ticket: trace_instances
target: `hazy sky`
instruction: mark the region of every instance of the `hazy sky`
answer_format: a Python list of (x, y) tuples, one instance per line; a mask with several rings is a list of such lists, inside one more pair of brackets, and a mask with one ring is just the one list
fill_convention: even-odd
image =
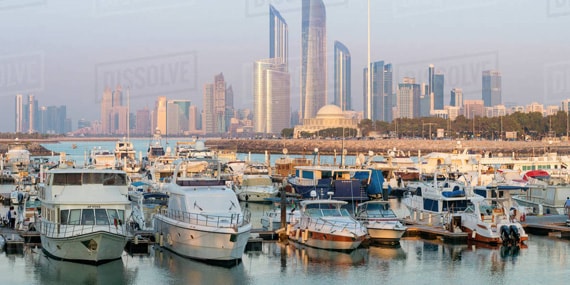
[[(188, 99), (202, 108), (202, 84), (213, 81), (214, 76), (222, 71), (227, 82), (233, 86), (235, 108), (252, 108), (252, 61), (268, 57), (268, 7), (271, 2), (279, 10), (289, 25), (290, 70), (292, 77), (292, 100), (294, 111), (299, 106), (299, 94), (301, 31), (301, 0), (233, 0), (215, 1), (193, 0), (0, 0), (0, 95), (2, 110), (0, 114), (0, 132), (14, 132), (14, 98), (17, 93), (36, 95), (40, 105), (68, 105), (67, 113), (76, 128), (77, 119), (99, 120), (99, 102), (105, 85), (115, 84), (119, 78), (131, 86), (131, 111), (147, 106), (153, 108), (156, 96), (165, 95), (170, 99)], [(449, 90), (454, 87), (463, 87), (465, 99), (481, 99), (481, 70), (498, 69), (502, 72), (503, 102), (525, 105), (535, 101), (551, 105), (570, 97), (570, 37), (567, 30), (570, 25), (570, 0), (373, 0), (371, 4), (372, 24), (372, 60), (383, 60), (394, 65), (395, 83), (405, 76), (415, 76), (419, 82), (426, 81), (428, 64), (432, 63), (445, 74), (445, 104), (449, 105)], [(332, 101), (332, 58), (334, 41), (339, 40), (349, 48), (352, 56), (352, 100), (354, 110), (362, 110), (362, 71), (367, 59), (367, 0), (325, 0), (327, 17), (328, 81), (328, 102)]]

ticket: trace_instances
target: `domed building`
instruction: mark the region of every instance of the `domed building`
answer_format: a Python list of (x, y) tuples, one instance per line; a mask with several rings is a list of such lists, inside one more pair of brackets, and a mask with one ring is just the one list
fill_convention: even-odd
[(315, 118), (303, 119), (302, 125), (295, 126), (293, 136), (296, 138), (300, 137), (301, 133), (305, 132), (310, 133), (316, 133), (321, 130), (335, 128), (357, 129), (358, 135), (360, 135), (360, 131), (358, 127), (359, 120), (354, 112), (343, 112), (340, 107), (333, 105), (324, 105), (317, 113)]

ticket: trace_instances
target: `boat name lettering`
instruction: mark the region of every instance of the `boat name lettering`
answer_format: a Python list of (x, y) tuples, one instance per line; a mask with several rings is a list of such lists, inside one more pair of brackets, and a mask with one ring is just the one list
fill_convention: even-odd
[(88, 205), (87, 208), (101, 208), (101, 206), (99, 205)]

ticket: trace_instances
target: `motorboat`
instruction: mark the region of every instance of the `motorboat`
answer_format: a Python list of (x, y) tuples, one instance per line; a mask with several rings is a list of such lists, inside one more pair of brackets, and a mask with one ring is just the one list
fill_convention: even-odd
[(177, 162), (173, 178), (164, 188), (169, 194), (168, 207), (154, 215), (154, 231), (158, 235), (161, 246), (182, 256), (207, 262), (226, 264), (234, 264), (241, 261), (252, 227), (250, 220), (252, 214), (246, 209), (242, 209), (234, 192), (220, 175), (221, 163), (215, 160), (184, 159)]
[(85, 263), (100, 264), (121, 258), (125, 246), (130, 236), (127, 219), (131, 214), (131, 204), (127, 197), (128, 187), (128, 177), (124, 171), (108, 169), (72, 168), (58, 168), (48, 171), (46, 185), (38, 190), (41, 201), (41, 218), (39, 218), (38, 229), (41, 238), (42, 250), (49, 256), (56, 259)]
[(473, 187), (461, 182), (457, 180), (452, 180), (444, 174), (440, 173), (435, 173), (432, 180), (413, 182), (407, 184), (408, 191), (404, 195), (402, 202), (410, 212), (410, 218), (416, 222), (431, 224), (441, 224), (445, 215), (451, 212), (460, 212), (465, 210), (470, 204), (470, 200), (478, 195), (473, 192)]
[(166, 193), (156, 192), (144, 192), (137, 196), (136, 195), (136, 200), (133, 200), (132, 215), (134, 224), (133, 227), (135, 230), (139, 230), (151, 231), (155, 228), (153, 226), (154, 215), (167, 206), (169, 197)]
[(116, 161), (116, 168), (124, 171), (128, 173), (137, 173), (140, 171), (141, 167), (140, 163), (136, 159), (136, 151), (132, 142), (125, 139), (117, 141), (115, 145), (114, 153)]
[(341, 207), (348, 202), (331, 199), (317, 199), (313, 200), (304, 200), (300, 202), (300, 217), (296, 223), (288, 225), (287, 232), (289, 239), (295, 242), (308, 246), (322, 249), (333, 250), (348, 251), (356, 249), (367, 237), (367, 231), (365, 226), (351, 216), (347, 209)]
[(519, 221), (520, 220), (524, 221), (526, 215), (522, 209), (514, 205), (509, 192), (516, 189), (512, 187), (502, 189), (495, 186), (491, 185), (487, 187), (478, 187), (475, 191), (481, 195), (471, 199), (471, 203), (464, 211), (455, 213), (450, 213), (447, 219), (446, 227), (451, 231), (456, 232), (460, 231), (468, 233), (468, 239), (479, 242), (495, 245), (518, 245), (529, 239), (528, 236)]
[(100, 147), (94, 147), (90, 152), (88, 163), (87, 167), (91, 168), (102, 169), (111, 169), (115, 168), (116, 162), (115, 156), (113, 152), (107, 149), (103, 149)]
[(364, 201), (369, 199), (368, 187), (371, 181), (372, 173), (372, 169), (343, 168), (336, 166), (297, 166), (295, 169), (295, 176), (287, 177), (287, 182), (293, 189), (295, 194), (301, 195), (305, 199), (311, 198), (311, 192), (316, 191), (318, 197), (323, 197), (333, 192), (332, 199), (346, 201)]
[(362, 223), (367, 228), (370, 238), (376, 241), (395, 244), (399, 243), (401, 237), (405, 234), (407, 227), (403, 225), (401, 221), (396, 214), (390, 207), (389, 201), (379, 200), (371, 200), (362, 203), (357, 206), (356, 211), (355, 218)]
[(251, 202), (268, 202), (268, 198), (276, 197), (279, 192), (278, 186), (274, 184), (272, 178), (267, 174), (243, 174), (238, 179), (238, 183), (234, 184), (234, 189), (237, 196), (240, 201)]

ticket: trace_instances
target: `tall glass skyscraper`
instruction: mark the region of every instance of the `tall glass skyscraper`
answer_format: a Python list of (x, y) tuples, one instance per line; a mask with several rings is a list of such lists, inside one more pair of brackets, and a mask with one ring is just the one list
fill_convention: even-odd
[(501, 73), (496, 70), (487, 70), (482, 72), (482, 98), (484, 102), (484, 107), (489, 107), (502, 104), (501, 85)]
[(434, 69), (434, 65), (430, 64), (428, 68), (428, 86), (427, 90), (426, 95), (429, 96), (430, 102), (430, 112), (435, 109), (434, 91), (435, 77)]
[[(385, 104), (384, 95), (384, 61), (378, 61), (371, 63), (372, 74), (371, 77), (368, 73), (368, 68), (364, 69), (363, 75), (364, 111), (365, 109), (364, 116), (366, 118), (370, 118), (375, 121), (378, 120), (384, 120), (384, 109)], [(368, 80), (370, 77), (372, 78), (371, 87), (372, 94), (368, 94)], [(371, 114), (368, 114), (368, 109), (371, 109)], [(368, 108), (369, 105), (372, 108)]]
[(302, 5), (302, 46), (301, 79), (301, 92), (300, 113), (301, 119), (306, 119), (315, 117), (319, 109), (326, 104), (326, 14), (325, 7), (322, 0), (303, 0)]
[(352, 110), (351, 103), (351, 56), (349, 51), (347, 47), (339, 41), (335, 41), (334, 46), (334, 99), (333, 104), (334, 104), (340, 107), (342, 111)]
[(393, 118), (392, 108), (396, 106), (397, 100), (396, 102), (395, 92), (393, 92), (393, 73), (392, 64), (391, 63), (384, 65), (384, 93), (385, 97), (384, 114), (384, 121), (391, 122)]
[(450, 96), (451, 94), (450, 102), (450, 106), (461, 107), (463, 107), (463, 98), (462, 89), (460, 88), (453, 88), (451, 91)]
[(271, 5), (269, 6), (270, 12), (269, 23), (270, 27), (269, 46), (269, 58), (281, 58), (286, 67), (288, 64), (288, 26), (286, 22), (277, 9), (276, 9)]
[(438, 73), (434, 75), (433, 91), (434, 101), (433, 109), (436, 110), (443, 110), (444, 108), (444, 75), (440, 73)]
[(253, 102), (254, 108), (253, 112), (254, 116), (254, 131), (260, 133), (265, 133), (278, 134), (285, 128), (290, 128), (290, 75), (288, 72), (288, 28), (287, 24), (278, 11), (274, 7), (270, 5), (270, 58), (255, 61), (253, 70), (254, 78), (253, 87), (254, 98)]

